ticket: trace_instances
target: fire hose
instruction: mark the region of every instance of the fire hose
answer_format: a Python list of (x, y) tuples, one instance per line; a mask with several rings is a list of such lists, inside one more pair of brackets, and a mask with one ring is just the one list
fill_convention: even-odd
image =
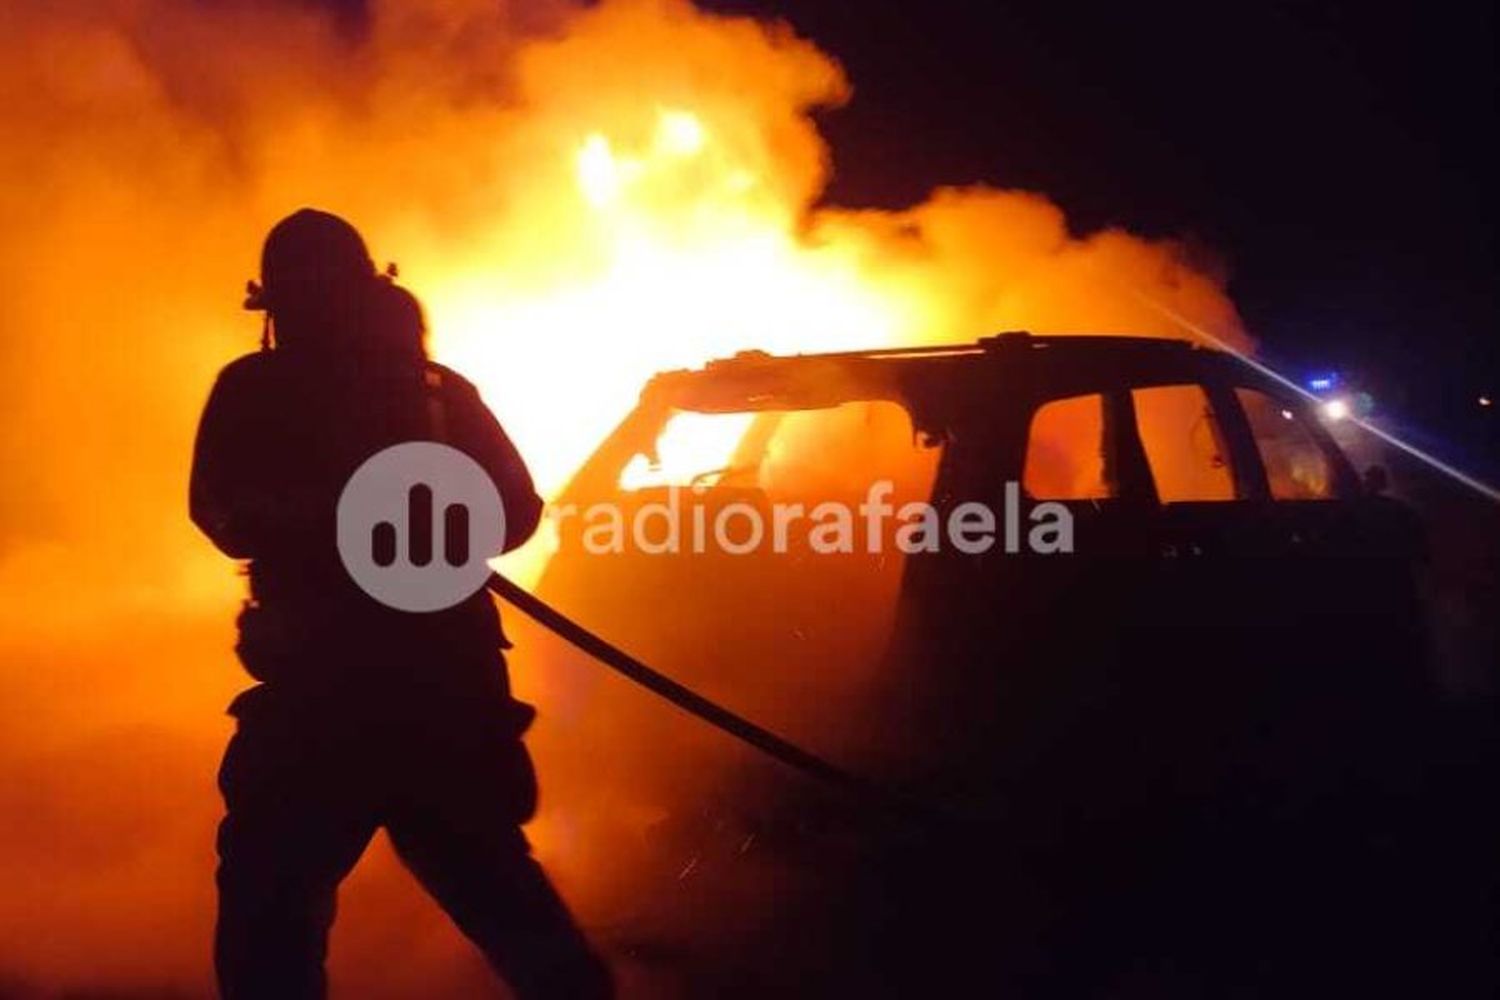
[(789, 741), (678, 683), (581, 625), (500, 573), (492, 573), (486, 584), (491, 591), (552, 632), (611, 669), (692, 716), (733, 737), (794, 770), (841, 791), (858, 801), (896, 818), (930, 823), (968, 819), (962, 812), (912, 798), (901, 791), (848, 770)]

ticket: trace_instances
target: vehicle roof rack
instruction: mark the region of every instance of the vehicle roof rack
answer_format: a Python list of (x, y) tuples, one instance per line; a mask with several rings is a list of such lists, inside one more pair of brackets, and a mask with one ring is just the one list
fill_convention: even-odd
[(712, 368), (801, 360), (887, 359), (895, 358), (971, 354), (983, 350), (981, 342), (974, 343), (880, 348), (833, 352), (821, 352), (786, 354), (773, 354), (760, 350), (746, 350), (735, 353), (732, 357), (709, 360), (704, 368)]

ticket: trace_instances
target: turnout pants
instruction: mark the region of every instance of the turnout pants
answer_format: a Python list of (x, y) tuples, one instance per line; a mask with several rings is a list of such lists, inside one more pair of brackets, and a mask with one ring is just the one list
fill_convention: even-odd
[(400, 858), (521, 998), (592, 998), (610, 995), (609, 977), (534, 858), (520, 826), (535, 810), (536, 780), (516, 722), (518, 703), (492, 699), (405, 696), (353, 707), (288, 696), (265, 685), (243, 694), (231, 710), (240, 722), (223, 761), (219, 782), (228, 809), (218, 835), (219, 910), (215, 941), (216, 971), (226, 1000), (299, 1000), (324, 996), (326, 939), (335, 914), (336, 891), (378, 828), (385, 827)]

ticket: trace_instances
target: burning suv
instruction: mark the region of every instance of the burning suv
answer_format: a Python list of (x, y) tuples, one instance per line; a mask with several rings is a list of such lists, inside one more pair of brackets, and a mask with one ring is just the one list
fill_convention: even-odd
[[(1303, 833), (1355, 827), (1372, 837), (1361, 774), (1379, 771), (1394, 716), (1412, 695), (1424, 641), (1413, 576), (1420, 536), (1406, 507), (1367, 491), (1306, 400), (1232, 355), (1166, 339), (1008, 333), (969, 345), (787, 357), (752, 353), (657, 377), (555, 502), (558, 548), (539, 585), (541, 596), (651, 665), (800, 745), (919, 800), (994, 819), (980, 835), (941, 834), (942, 851), (902, 846), (869, 892), (869, 831), (816, 838), (824, 797), (813, 785), (597, 669), (580, 665), (537, 739), (554, 759), (572, 754), (589, 778), (564, 792), (626, 856), (632, 844), (672, 844), (712, 894), (732, 892), (754, 843), (781, 875), (747, 880), (786, 886), (792, 870), (818, 871), (878, 938), (912, 911), (928, 915), (900, 933), (905, 957), (924, 936), (945, 952), (970, 935), (983, 956), (1006, 944), (1012, 969), (1042, 969), (1069, 949), (1118, 948), (1125, 911), (1131, 935), (1169, 934), (1151, 915), (1197, 906), (1226, 934), (1288, 879), (1300, 879), (1309, 913), (1331, 868)], [(933, 885), (1001, 885), (1012, 904), (983, 927), (957, 928), (956, 911)], [(853, 964), (887, 987), (902, 976), (870, 960), (869, 937)], [(726, 838), (715, 876), (712, 839), (685, 816)], [(807, 972), (782, 941), (777, 961)], [(1178, 953), (1212, 954), (1210, 945), (1177, 943)], [(854, 846), (829, 862), (827, 839)]]

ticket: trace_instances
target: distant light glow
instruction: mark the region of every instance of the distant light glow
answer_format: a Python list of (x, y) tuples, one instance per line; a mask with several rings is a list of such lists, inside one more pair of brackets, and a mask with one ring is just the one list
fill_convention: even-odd
[[(1233, 354), (1248, 366), (1314, 402), (1319, 402), (1318, 398), (1280, 372), (1245, 353), (1221, 337), (1137, 289), (1130, 289), (1138, 299), (1183, 329), (1193, 333), (1222, 350)], [(1500, 489), (1467, 473), (1371, 422), (1355, 417), (1354, 424), (1384, 442), (1421, 461), (1493, 501), (1500, 504)]]
[(1331, 389), (1335, 383), (1335, 379), (1331, 376), (1319, 376), (1308, 381), (1308, 387), (1314, 391), (1325, 391)]
[(1478, 398), (1478, 405), (1482, 407), (1490, 407), (1494, 404), (1492, 398), (1486, 395), (1480, 395)]
[(1350, 407), (1347, 400), (1340, 398), (1331, 400), (1323, 404), (1322, 411), (1325, 418), (1331, 421), (1341, 421), (1350, 416)]

